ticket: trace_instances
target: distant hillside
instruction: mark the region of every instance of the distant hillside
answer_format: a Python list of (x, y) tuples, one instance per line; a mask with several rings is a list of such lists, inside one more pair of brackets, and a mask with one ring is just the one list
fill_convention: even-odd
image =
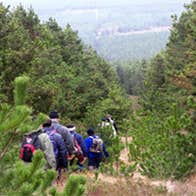
[(95, 41), (96, 45), (95, 45), (97, 49), (99, 54), (106, 59), (110, 61), (122, 61), (131, 60), (131, 61), (144, 58), (147, 59), (153, 56), (164, 47), (169, 35), (169, 34), (168, 30), (164, 32), (146, 32), (142, 34), (135, 34), (120, 36), (104, 36)]
[[(184, 8), (182, 4), (190, 2), (190, 0), (153, 0), (149, 1), (143, 0), (134, 1), (124, 0), (120, 1), (116, 0), (79, 0), (75, 1), (67, 0), (68, 1), (58, 0), (58, 3), (47, 2), (46, 0), (39, 2), (35, 0), (31, 5), (38, 14), (42, 21), (46, 21), (50, 17), (55, 18), (59, 24), (64, 28), (68, 22), (74, 30), (77, 30), (79, 35), (85, 43), (92, 45), (99, 53), (107, 59), (114, 61), (117, 60), (125, 60), (135, 58), (149, 58), (165, 46), (169, 32), (162, 28), (171, 26), (171, 15), (175, 14), (179, 15)], [(20, 0), (3, 0), (4, 3), (16, 6)], [(156, 28), (163, 29), (155, 34), (153, 32), (149, 32), (149, 29), (157, 29)], [(142, 41), (144, 43), (143, 50), (147, 52), (138, 53)], [(27, 7), (31, 4), (27, 1), (23, 1), (23, 4)], [(158, 42), (154, 42), (149, 45), (149, 40), (159, 40)], [(138, 31), (143, 32), (136, 36), (135, 35)], [(126, 34), (126, 36), (121, 36), (122, 34)], [(120, 48), (120, 51), (115, 49)], [(149, 36), (156, 36), (154, 38)]]

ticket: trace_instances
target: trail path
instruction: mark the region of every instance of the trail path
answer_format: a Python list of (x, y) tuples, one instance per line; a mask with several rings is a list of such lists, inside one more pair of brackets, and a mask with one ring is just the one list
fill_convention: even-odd
[[(138, 172), (134, 172), (132, 178), (133, 181), (136, 182), (141, 182), (144, 184), (157, 187), (165, 187), (168, 193), (179, 195), (188, 196), (196, 195), (196, 174), (195, 174), (191, 176), (185, 181), (184, 182), (168, 180), (152, 180), (145, 176), (143, 176)], [(120, 160), (124, 162), (125, 164), (129, 164), (128, 155), (128, 149), (125, 147), (121, 152), (120, 156)], [(125, 138), (121, 138), (121, 140), (124, 144), (126, 140)], [(130, 136), (128, 139), (129, 143), (132, 139)]]
[[(79, 173), (73, 175), (84, 175), (87, 179), (88, 196), (125, 196), (123, 195), (138, 196), (162, 195), (189, 196), (196, 196), (196, 175), (193, 175), (184, 182), (167, 180), (153, 180), (141, 175), (137, 170), (133, 175), (128, 177), (120, 176), (113, 176), (105, 174), (99, 174), (98, 179), (99, 180), (95, 180), (95, 175), (93, 172)], [(121, 152), (119, 159), (129, 166), (130, 162), (128, 159), (128, 149), (125, 147)], [(62, 192), (66, 182), (66, 177), (64, 173), (61, 183), (57, 184), (57, 188), (59, 192)], [(126, 140), (125, 137), (122, 137), (121, 140), (124, 144)], [(129, 136), (127, 139), (128, 143), (133, 139)]]

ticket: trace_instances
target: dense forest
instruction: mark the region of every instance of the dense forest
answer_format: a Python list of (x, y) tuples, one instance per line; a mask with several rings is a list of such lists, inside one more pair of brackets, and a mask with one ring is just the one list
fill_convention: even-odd
[[(166, 48), (149, 61), (144, 60), (124, 63), (117, 63), (113, 66), (99, 56), (95, 50), (85, 45), (74, 30), (68, 25), (63, 30), (55, 20), (51, 18), (43, 24), (32, 9), (25, 10), (21, 5), (12, 11), (0, 3), (0, 114), (0, 195), (80, 195), (88, 193), (87, 179), (82, 175), (69, 175), (65, 188), (62, 193), (58, 193), (56, 187), (51, 185), (56, 174), (53, 170), (43, 171), (44, 160), (41, 152), (36, 153), (31, 164), (25, 165), (19, 158), (19, 146), (24, 134), (39, 127), (47, 118), (49, 111), (56, 110), (61, 114), (62, 124), (72, 123), (76, 124), (80, 133), (84, 135), (87, 128), (91, 126), (96, 128), (98, 132), (107, 143), (110, 156), (95, 174), (96, 178), (100, 172), (113, 176), (124, 176), (127, 180), (136, 171), (151, 178), (162, 179), (181, 179), (187, 177), (194, 172), (196, 160), (196, 75), (196, 26), (196, 4), (194, 0), (186, 9), (179, 18), (173, 15), (173, 24)], [(98, 129), (101, 117), (109, 113), (114, 117), (119, 129), (119, 136), (114, 139), (109, 131)], [(120, 154), (124, 147), (128, 147), (129, 164), (124, 164), (119, 160)], [(138, 95), (138, 107), (134, 108), (128, 95)], [(121, 141), (122, 136), (126, 138), (125, 145)], [(132, 140), (128, 141), (129, 136)]]

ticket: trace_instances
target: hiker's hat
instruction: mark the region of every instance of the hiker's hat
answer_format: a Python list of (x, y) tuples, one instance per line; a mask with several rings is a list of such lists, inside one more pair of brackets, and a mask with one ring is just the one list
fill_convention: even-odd
[(50, 119), (58, 119), (59, 117), (58, 112), (54, 111), (51, 111), (49, 115)]
[(66, 126), (69, 132), (70, 131), (75, 131), (76, 129), (75, 125), (70, 125), (72, 124)]
[(94, 135), (94, 128), (88, 128), (87, 133), (89, 135)]

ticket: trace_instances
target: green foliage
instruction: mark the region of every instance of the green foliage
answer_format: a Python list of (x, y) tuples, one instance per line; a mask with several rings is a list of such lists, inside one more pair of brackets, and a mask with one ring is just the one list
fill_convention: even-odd
[(26, 164), (20, 161), (16, 162), (7, 172), (5, 178), (1, 180), (1, 184), (7, 185), (5, 190), (3, 187), (1, 195), (3, 192), (4, 194), (5, 195), (31, 195), (35, 193), (38, 194), (44, 194), (47, 190), (48, 186), (50, 185), (53, 180), (55, 176), (55, 171), (51, 170), (45, 171), (43, 169), (44, 162), (43, 157), (43, 153), (40, 151), (38, 151), (34, 154), (32, 163)]
[(150, 27), (148, 27), (143, 31), (146, 33), (138, 33), (137, 35), (137, 31), (133, 31), (133, 34), (129, 33), (123, 35), (109, 36), (101, 36), (96, 43), (96, 47), (99, 52), (99, 54), (105, 58), (106, 59), (112, 62), (121, 61), (134, 61), (143, 59), (147, 59), (147, 60), (151, 58), (164, 48), (166, 43), (168, 39), (169, 33), (168, 31), (158, 32), (145, 32), (145, 30)]
[[(79, 36), (88, 44), (92, 45), (100, 54), (108, 59), (115, 60), (129, 60), (137, 58), (147, 58), (156, 53), (166, 44), (169, 33), (169, 31), (161, 31), (161, 27), (170, 26), (171, 22), (170, 17), (171, 13), (179, 14), (183, 9), (183, 4), (191, 1), (187, 0), (176, 0), (172, 2), (169, 0), (147, 1), (143, 0), (137, 1), (130, 1), (126, 0), (120, 1), (106, 0), (108, 1), (100, 0), (98, 2), (90, 1), (84, 5), (82, 0), (76, 1), (61, 1), (56, 4), (47, 4), (47, 15), (56, 18), (61, 27), (65, 27), (69, 23), (79, 32)], [(39, 15), (45, 18), (46, 16), (45, 10), (39, 10)], [(60, 29), (51, 22), (50, 26), (54, 29)], [(90, 11), (84, 8), (90, 8), (88, 9), (96, 8), (98, 12)], [(27, 2), (26, 5), (36, 5), (36, 2)], [(65, 7), (64, 12), (59, 12), (59, 8)], [(11, 1), (9, 3), (16, 7), (15, 2)], [(150, 30), (155, 27), (154, 33)]]
[[(97, 102), (96, 105), (89, 105), (88, 110), (85, 116), (85, 122), (88, 126), (97, 127), (97, 125), (101, 122), (101, 118), (106, 115), (108, 114), (112, 114), (112, 115), (120, 129), (121, 129), (120, 126), (122, 122), (123, 119), (128, 117), (130, 115), (131, 111), (131, 103), (129, 99), (127, 99), (127, 97), (122, 91), (122, 90), (118, 85), (114, 84), (109, 90), (108, 97)], [(98, 132), (101, 132), (101, 130), (98, 130)], [(99, 126), (98, 129), (100, 129)]]
[(175, 178), (179, 178), (187, 175), (191, 170), (194, 166), (196, 161), (195, 147), (195, 134), (193, 126), (194, 123), (190, 116), (184, 111), (180, 105), (176, 104), (172, 104), (170, 107), (170, 113), (166, 116), (151, 112), (146, 115), (131, 119), (132, 125), (131, 134), (133, 138), (133, 142), (129, 146), (130, 153), (132, 160), (135, 160), (140, 166), (142, 173), (151, 177), (162, 178), (166, 178), (170, 177)]
[[(32, 118), (30, 115), (31, 111), (26, 105), (21, 105), (26, 103), (22, 101), (21, 102), (17, 97), (16, 106), (14, 107), (7, 104), (1, 104), (0, 117), (1, 124), (0, 128), (1, 132), (0, 147), (0, 174), (2, 177), (0, 180), (0, 194), (3, 195), (48, 195), (48, 186), (49, 188), (57, 173), (53, 170), (49, 170), (45, 171), (44, 168), (45, 163), (43, 153), (40, 151), (38, 151), (34, 154), (32, 163), (25, 163), (20, 160), (19, 161), (17, 156), (19, 148), (18, 144), (21, 139), (23, 133), (27, 131), (31, 130), (41, 124), (47, 117), (43, 114), (39, 114), (36, 119), (32, 120)], [(77, 177), (71, 177), (68, 181), (63, 195), (70, 195), (70, 193), (74, 193), (74, 195), (83, 195), (85, 191), (85, 178), (81, 176)], [(21, 93), (21, 98), (23, 101), (26, 94), (26, 87), (29, 79), (25, 77), (16, 78), (15, 87), (15, 96), (18, 96), (19, 92)], [(51, 188), (49, 191), (50, 194), (55, 195), (60, 195), (55, 188)]]
[(195, 69), (196, 55), (195, 51), (196, 49), (195, 39), (196, 33), (195, 23), (196, 11), (196, 2), (193, 0), (191, 4), (186, 6), (186, 11), (182, 13), (178, 20), (177, 17), (173, 17), (173, 26), (169, 40), (166, 50), (166, 58), (167, 64), (166, 69), (169, 76), (170, 80), (176, 84), (178, 88), (185, 89), (188, 95), (195, 95), (195, 79), (196, 67)]
[(64, 195), (67, 196), (73, 195), (74, 196), (80, 196), (84, 195), (85, 191), (86, 178), (83, 176), (78, 176), (70, 175), (66, 184), (64, 192)]
[(14, 128), (18, 128), (20, 123), (24, 122), (27, 118), (31, 111), (28, 107), (24, 106), (17, 106), (13, 109), (10, 109), (4, 116), (3, 115), (5, 111), (6, 110), (3, 110), (5, 105), (2, 104), (3, 107), (1, 108), (0, 115), (2, 115), (3, 117), (1, 122), (0, 129), (0, 131), (13, 130)]
[(18, 143), (21, 141), (23, 133), (36, 128), (47, 118), (41, 113), (36, 120), (32, 121), (31, 113), (31, 109), (24, 105), (25, 103), (26, 92), (26, 88), (28, 83), (28, 77), (20, 77), (15, 79), (15, 97), (14, 97), (16, 105), (15, 106), (11, 106), (7, 104), (1, 104), (0, 109), (0, 130), (1, 134), (0, 145), (0, 174), (2, 177), (0, 181), (0, 195), (31, 195), (38, 192), (43, 194), (50, 185), (55, 176), (55, 171), (48, 170), (47, 172), (43, 170), (44, 161), (42, 152), (38, 151), (33, 158), (33, 162), (30, 164), (26, 164), (18, 160), (19, 148)]
[(99, 170), (98, 169), (94, 172), (95, 176), (94, 177), (95, 181), (97, 181), (99, 176)]
[(149, 70), (148, 74), (150, 75), (147, 77), (150, 77), (152, 85), (154, 85), (154, 87), (159, 88), (165, 83), (165, 61), (164, 56), (160, 54), (156, 55), (152, 60), (150, 64), (151, 66), (151, 70)]
[[(120, 171), (121, 172), (122, 172), (121, 168), (121, 164), (119, 158), (120, 158), (120, 154), (124, 147), (124, 145), (121, 141), (119, 136), (115, 137), (114, 137), (112, 133), (114, 133), (108, 128), (103, 128), (101, 134), (101, 139), (102, 137), (107, 151), (109, 153), (109, 157), (107, 158), (106, 159), (103, 154), (103, 158), (103, 163), (101, 163), (100, 168), (100, 170), (96, 171), (95, 174), (95, 180), (97, 180), (99, 172), (106, 173), (108, 173), (112, 175), (118, 175)], [(108, 135), (108, 130), (111, 133), (109, 134)]]
[(133, 161), (134, 160), (139, 164), (141, 172), (146, 175), (157, 178), (180, 178), (186, 176), (190, 173), (196, 162), (196, 156), (195, 151), (196, 147), (195, 136), (195, 91), (194, 93), (195, 86), (194, 82), (195, 74), (195, 58), (196, 56), (194, 52), (195, 48), (195, 21), (196, 11), (195, 6), (196, 4), (194, 0), (190, 5), (186, 6), (186, 11), (182, 13), (179, 20), (174, 15), (173, 20), (173, 26), (167, 47), (165, 51), (158, 55), (151, 61), (147, 71), (147, 76), (144, 82), (145, 88), (141, 95), (140, 103), (142, 104), (144, 111), (137, 112), (138, 116), (133, 116), (130, 122), (132, 126), (130, 133), (134, 139), (129, 145), (130, 155)]
[(16, 107), (18, 105), (24, 105), (26, 102), (25, 97), (26, 99), (26, 95), (25, 95), (29, 80), (29, 78), (24, 76), (22, 77), (17, 77), (14, 82), (15, 84), (14, 95), (15, 103)]
[[(13, 102), (12, 92), (13, 88), (13, 81), (16, 76), (27, 75), (30, 79), (28, 89), (29, 96), (27, 98), (27, 103), (31, 105), (35, 114), (40, 112), (47, 113), (51, 110), (57, 110), (68, 119), (74, 120), (83, 118), (87, 110), (87, 105), (94, 105), (98, 102), (100, 98), (106, 98), (111, 88), (117, 77), (114, 71), (107, 62), (100, 58), (92, 48), (84, 46), (81, 40), (78, 36), (76, 32), (71, 29), (70, 25), (67, 25), (65, 29), (59, 27), (55, 20), (51, 19), (44, 24), (41, 24), (38, 17), (32, 9), (26, 10), (21, 6), (16, 7), (16, 9), (11, 12), (1, 5), (2, 13), (5, 17), (5, 23), (1, 30), (6, 32), (6, 36), (1, 39), (2, 44), (0, 50), (0, 67), (2, 71), (0, 74), (0, 83), (1, 87), (0, 94), (0, 99), (7, 100), (11, 103)], [(22, 103), (21, 96), (25, 98), (20, 92), (15, 101)]]
[(128, 166), (124, 164), (121, 164), (120, 171), (120, 173), (124, 175), (124, 176), (128, 176), (133, 172), (136, 170), (136, 163), (133, 164)]
[[(109, 154), (109, 162), (112, 164), (110, 165), (113, 169), (114, 168), (116, 174), (119, 174), (120, 164), (119, 160), (120, 154), (122, 150), (124, 147), (124, 146), (121, 141), (120, 138), (121, 137), (117, 137), (113, 138), (109, 140), (109, 144), (107, 149)], [(115, 166), (113, 166), (113, 163), (115, 163)]]
[[(11, 106), (5, 103), (0, 105), (0, 128), (1, 136), (2, 136), (0, 140), (0, 165), (2, 169), (5, 168), (3, 167), (7, 168), (5, 163), (9, 163), (10, 160), (13, 160), (17, 157), (13, 156), (16, 152), (14, 147), (15, 143), (20, 135), (21, 134), (20, 129), (24, 123), (25, 124), (29, 120), (29, 116), (31, 112), (31, 108), (30, 110), (27, 106), (21, 105)], [(25, 86), (26, 86), (27, 80), (26, 80), (21, 77), (20, 79), (15, 81), (19, 81), (19, 83), (15, 83), (16, 87), (17, 85), (18, 87), (21, 80), (23, 84)], [(26, 88), (21, 88), (20, 91), (23, 96), (25, 96), (26, 92), (25, 93)], [(16, 97), (19, 93), (17, 92), (16, 91), (20, 88), (16, 88), (15, 94)], [(19, 102), (18, 100), (17, 105)], [(4, 171), (3, 169), (2, 174)], [(24, 98), (21, 99), (24, 100)]]
[(137, 95), (143, 91), (144, 89), (144, 80), (146, 79), (146, 75), (148, 64), (149, 63), (145, 60), (141, 60), (141, 61), (130, 62), (122, 63), (118, 65), (116, 65), (116, 71), (118, 75), (120, 83), (125, 90), (126, 90), (127, 94), (132, 95)]

